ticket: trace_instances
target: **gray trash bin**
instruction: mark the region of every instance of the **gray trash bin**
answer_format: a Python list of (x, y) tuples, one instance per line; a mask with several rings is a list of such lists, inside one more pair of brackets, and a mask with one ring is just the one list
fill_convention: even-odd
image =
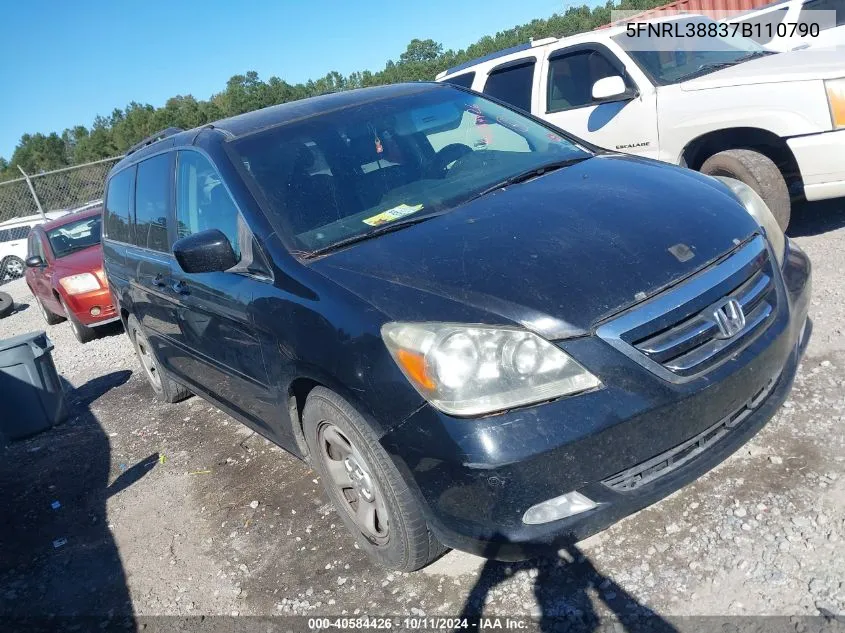
[(0, 341), (0, 434), (12, 441), (37, 433), (63, 421), (68, 416), (62, 386), (51, 355), (53, 345), (43, 330)]

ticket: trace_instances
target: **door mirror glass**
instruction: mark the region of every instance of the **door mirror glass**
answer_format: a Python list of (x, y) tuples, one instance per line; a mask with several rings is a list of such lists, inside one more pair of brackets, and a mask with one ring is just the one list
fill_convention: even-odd
[(29, 256), (25, 261), (25, 266), (34, 268), (37, 267), (43, 267), (44, 263), (41, 257), (37, 255)]
[(173, 246), (173, 252), (177, 261), (184, 272), (191, 273), (222, 272), (229, 269), (237, 264), (237, 258), (227, 237), (219, 229), (208, 229), (182, 238), (176, 241)]
[(592, 98), (597, 101), (602, 101), (616, 98), (625, 97), (632, 98), (633, 96), (627, 89), (623, 78), (618, 75), (614, 75), (600, 79), (593, 84), (592, 91)]

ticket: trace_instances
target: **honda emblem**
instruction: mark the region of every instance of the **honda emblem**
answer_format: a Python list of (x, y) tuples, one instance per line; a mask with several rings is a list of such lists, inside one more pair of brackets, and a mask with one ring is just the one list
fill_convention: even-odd
[(732, 338), (742, 331), (746, 323), (746, 319), (741, 305), (734, 299), (728, 299), (716, 307), (712, 313), (712, 317), (716, 324), (719, 330), (718, 338), (725, 339)]

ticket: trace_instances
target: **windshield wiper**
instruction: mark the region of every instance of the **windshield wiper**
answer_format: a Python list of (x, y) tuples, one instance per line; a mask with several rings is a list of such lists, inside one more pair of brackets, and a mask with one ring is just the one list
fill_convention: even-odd
[(765, 50), (760, 50), (751, 53), (734, 61), (737, 63), (742, 63), (754, 59), (761, 57), (772, 55), (777, 53), (775, 51)]
[(351, 236), (329, 245), (310, 251), (304, 255), (304, 259), (310, 259), (345, 246), (374, 238), (381, 235), (440, 216), (448, 212), (448, 210), (410, 217), (385, 224), (367, 232)]
[(695, 70), (687, 74), (680, 77), (678, 81), (683, 81), (697, 76), (732, 66), (739, 62), (736, 59), (731, 61), (715, 62), (710, 62), (702, 64)]
[(501, 189), (511, 185), (517, 184), (540, 176), (552, 171), (570, 166), (593, 157), (590, 155), (549, 162), (511, 176), (484, 189), (470, 198), (468, 201), (474, 200)]

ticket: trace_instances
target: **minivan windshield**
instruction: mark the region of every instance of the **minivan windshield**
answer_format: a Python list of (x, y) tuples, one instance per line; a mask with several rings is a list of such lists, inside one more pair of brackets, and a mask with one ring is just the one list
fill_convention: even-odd
[(593, 156), (587, 149), (529, 118), (472, 93), (442, 86), (400, 96), (377, 100), (322, 113), (245, 136), (231, 144), (295, 249), (306, 255), (374, 236), (451, 210), (497, 185), (515, 183), (525, 175), (533, 175)]
[(632, 25), (620, 34), (611, 38), (632, 57), (637, 65), (658, 84), (664, 85), (677, 83), (773, 53), (765, 49), (755, 41), (737, 34), (736, 25), (715, 22), (703, 16), (695, 16), (658, 23)]
[(57, 259), (75, 252), (101, 243), (101, 237), (102, 217), (99, 215), (87, 217), (77, 221), (68, 223), (54, 229), (47, 231), (47, 236), (54, 254)]

